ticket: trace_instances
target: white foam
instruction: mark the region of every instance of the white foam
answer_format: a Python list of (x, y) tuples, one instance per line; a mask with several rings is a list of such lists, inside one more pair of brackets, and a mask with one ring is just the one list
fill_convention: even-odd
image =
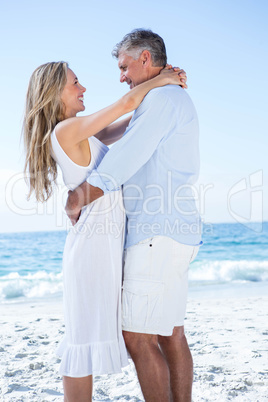
[(35, 273), (30, 273), (26, 275), (21, 275), (17, 272), (11, 273), (5, 276), (1, 277), (0, 284), (0, 300), (17, 298), (20, 297), (24, 297), (28, 299), (35, 298), (42, 298), (46, 296), (52, 296), (56, 294), (61, 294), (63, 289), (62, 278), (62, 273), (48, 273), (44, 271), (39, 271)]
[(251, 261), (247, 260), (216, 260), (212, 261), (206, 260), (202, 260), (204, 261), (197, 262), (191, 265), (189, 273), (189, 280), (191, 281), (204, 282), (202, 281), (217, 282), (248, 281), (255, 282), (268, 281), (268, 261), (259, 261), (255, 260)]
[[(268, 261), (228, 260), (204, 260), (195, 262), (190, 266), (189, 276), (190, 286), (199, 286), (203, 284), (237, 283), (242, 282), (264, 282), (268, 281)], [(62, 294), (63, 289), (62, 278), (62, 273), (48, 272), (41, 270), (34, 273), (29, 273), (26, 275), (21, 275), (17, 272), (13, 272), (0, 278), (0, 301), (14, 299), (23, 297), (28, 299), (48, 297)]]

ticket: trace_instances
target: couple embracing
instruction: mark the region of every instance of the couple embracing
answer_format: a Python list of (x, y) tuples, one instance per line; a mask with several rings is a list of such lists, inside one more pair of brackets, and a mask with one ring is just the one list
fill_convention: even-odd
[[(60, 372), (63, 377), (64, 401), (92, 401), (92, 375), (117, 373), (128, 364), (127, 349), (134, 362), (144, 398), (147, 402), (190, 401), (193, 376), (192, 358), (184, 332), (189, 266), (197, 254), (200, 243), (200, 219), (196, 208), (192, 187), (197, 178), (199, 169), (198, 126), (196, 111), (186, 91), (185, 74), (182, 70), (168, 66), (165, 45), (160, 36), (149, 30), (137, 29), (126, 35), (114, 48), (113, 54), (118, 60), (121, 81), (129, 85), (130, 91), (115, 103), (89, 116), (76, 117), (84, 108), (84, 89), (66, 62), (48, 63), (37, 68), (31, 77), (27, 95), (24, 129), (26, 152), (25, 171), (29, 173), (30, 193), (34, 191), (38, 200), (45, 201), (52, 194), (52, 187), (57, 175), (57, 164), (61, 168), (65, 184), (71, 190), (66, 205), (66, 211), (73, 225), (67, 237), (63, 257), (65, 336), (58, 349), (61, 360)], [(133, 117), (115, 122), (120, 116), (135, 110)], [(95, 226), (106, 230), (92, 231)]]

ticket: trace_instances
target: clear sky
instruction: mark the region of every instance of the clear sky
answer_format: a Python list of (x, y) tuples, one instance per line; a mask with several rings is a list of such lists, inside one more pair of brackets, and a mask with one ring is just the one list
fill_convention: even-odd
[(0, 203), (0, 232), (15, 231), (62, 229), (66, 225), (62, 210), (65, 193), (61, 189), (47, 205), (36, 205), (34, 201), (26, 202), (26, 188), (20, 174), (23, 169), (23, 149), (20, 136), (25, 96), (30, 75), (37, 66), (45, 62), (63, 60), (67, 61), (87, 90), (85, 97), (86, 113), (91, 113), (115, 101), (128, 90), (128, 85), (119, 83), (119, 72), (116, 60), (111, 57), (111, 49), (128, 32), (138, 27), (150, 28), (164, 38), (168, 54), (168, 61), (185, 69), (188, 76), (189, 93), (197, 109), (200, 125), (201, 175), (197, 186), (200, 196), (198, 202), (203, 220), (207, 222), (229, 222), (268, 219), (268, 181), (267, 177), (268, 123), (268, 27), (268, 2), (264, 0), (196, 0), (163, 2), (158, 0), (112, 1), (96, 1), (84, 0), (77, 2), (66, 0), (52, 0), (40, 1), (1, 0), (0, 9), (1, 63), (1, 89), (0, 108), (1, 112), (0, 183), (1, 198)]

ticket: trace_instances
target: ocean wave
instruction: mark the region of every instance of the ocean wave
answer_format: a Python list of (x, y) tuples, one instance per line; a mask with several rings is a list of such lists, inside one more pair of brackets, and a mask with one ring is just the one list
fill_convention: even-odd
[(189, 280), (192, 282), (196, 282), (200, 283), (205, 282), (217, 283), (236, 282), (246, 281), (251, 282), (257, 282), (268, 281), (268, 261), (246, 260), (203, 260), (201, 261), (197, 261), (192, 264), (189, 271)]
[[(204, 260), (197, 260), (191, 265), (189, 272), (189, 279), (191, 287), (195, 286), (236, 282), (264, 282), (268, 281), (268, 261), (232, 260)], [(61, 296), (63, 291), (62, 272), (49, 272), (42, 270), (26, 274), (21, 274), (17, 272), (12, 272), (4, 276), (0, 276), (0, 302), (14, 301), (24, 299), (28, 300), (49, 297)]]
[(62, 280), (62, 273), (50, 273), (43, 271), (39, 271), (34, 273), (30, 273), (26, 275), (21, 275), (17, 272), (13, 272), (0, 278), (0, 301), (19, 298), (24, 298), (28, 299), (49, 297), (50, 296), (54, 296), (58, 294), (62, 294), (63, 287)]

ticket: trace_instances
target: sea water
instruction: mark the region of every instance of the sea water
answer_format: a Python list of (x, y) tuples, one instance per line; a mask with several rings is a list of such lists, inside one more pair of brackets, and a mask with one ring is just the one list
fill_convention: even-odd
[[(247, 296), (251, 295), (268, 294), (268, 222), (254, 225), (230, 224), (216, 224), (204, 225), (203, 236), (203, 244), (200, 248), (197, 258), (190, 266), (189, 275), (189, 292), (191, 297), (217, 297), (235, 295)], [(65, 240), (67, 235), (65, 231), (37, 232), (0, 234), (0, 303), (15, 302), (38, 299), (45, 299), (62, 296), (62, 258)]]

